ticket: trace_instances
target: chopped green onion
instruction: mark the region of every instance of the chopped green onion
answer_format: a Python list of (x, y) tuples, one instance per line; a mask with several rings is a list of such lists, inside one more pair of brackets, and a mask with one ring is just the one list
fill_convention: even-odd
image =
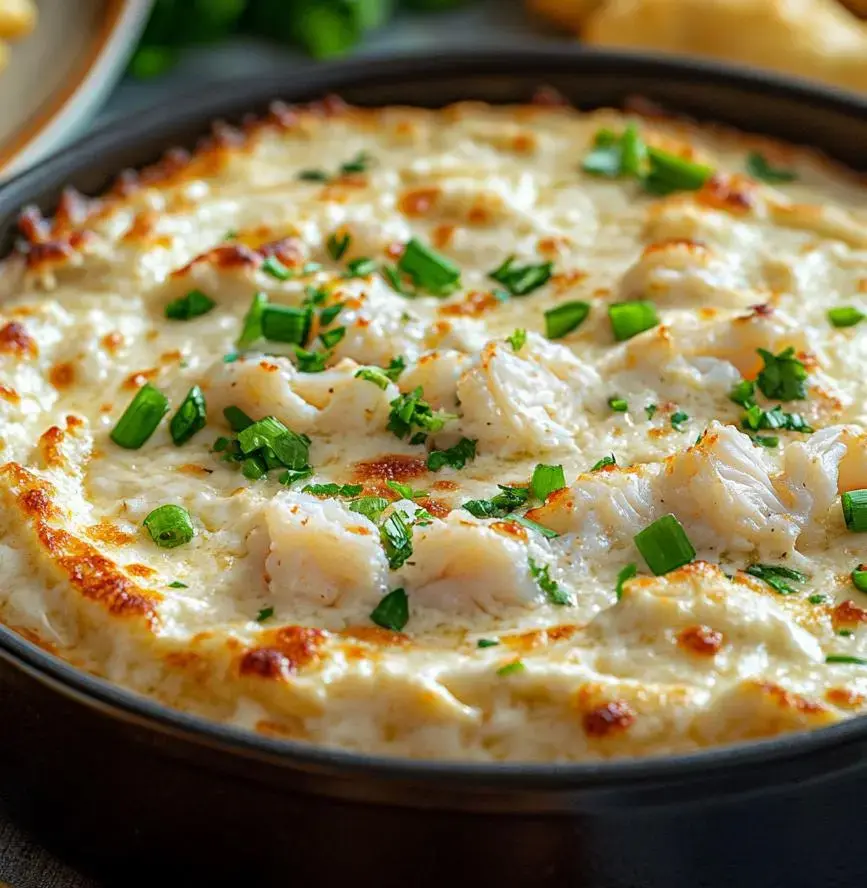
[(625, 585), (628, 581), (636, 576), (637, 572), (637, 566), (634, 562), (627, 565), (618, 573), (615, 588), (616, 598), (619, 602), (622, 598), (623, 592)]
[(609, 466), (617, 466), (615, 455), (611, 454), (604, 457), (595, 463), (590, 470), (590, 472), (596, 472)]
[(646, 191), (652, 194), (663, 196), (679, 191), (700, 189), (713, 176), (713, 170), (708, 166), (691, 161), (654, 147), (648, 147), (647, 152), (650, 168), (642, 183)]
[(582, 324), (590, 313), (590, 304), (577, 300), (564, 303), (544, 313), (547, 339), (555, 340), (563, 338)]
[(566, 486), (564, 469), (562, 465), (554, 465), (536, 464), (530, 483), (530, 491), (533, 497), (544, 502), (550, 494)]
[(791, 182), (797, 178), (795, 171), (772, 167), (764, 155), (759, 152), (752, 152), (747, 155), (746, 162), (746, 170), (750, 175), (759, 180), (771, 184)]
[(168, 587), (177, 589), (184, 588), (189, 588), (187, 584), (179, 581), (173, 581), (167, 585)]
[(373, 259), (366, 257), (360, 257), (350, 261), (347, 265), (346, 277), (351, 278), (357, 277), (362, 278), (369, 276), (376, 272), (378, 265)]
[(233, 363), (237, 361), (240, 357), (237, 352), (233, 352), (224, 355), (222, 359), (224, 363)]
[(867, 489), (861, 489), (842, 493), (841, 502), (845, 522), (848, 529), (853, 532), (867, 532)]
[(111, 440), (117, 445), (126, 449), (138, 449), (150, 438), (169, 409), (169, 402), (165, 395), (149, 383), (146, 383), (136, 394), (120, 418), (110, 434)]
[(241, 333), (236, 343), (237, 349), (246, 349), (262, 336), (262, 317), (263, 311), (268, 302), (268, 296), (261, 292), (256, 292), (253, 297), (250, 307), (243, 321)]
[(754, 444), (770, 449), (775, 448), (779, 445), (779, 436), (765, 436), (757, 435), (752, 437), (752, 440)]
[(237, 439), (242, 452), (246, 454), (250, 454), (264, 447), (270, 448), (282, 465), (291, 470), (299, 471), (307, 469), (309, 458), (309, 439), (290, 430), (272, 415), (254, 423), (240, 432)]
[(836, 307), (828, 310), (827, 315), (829, 321), (834, 327), (841, 328), (855, 326), (864, 319), (866, 315), (858, 309), (851, 306), (845, 307)]
[(764, 367), (759, 373), (756, 380), (758, 387), (766, 397), (786, 401), (805, 399), (807, 395), (805, 383), (808, 373), (803, 363), (795, 357), (794, 347), (789, 347), (775, 356), (769, 351), (762, 349), (757, 350), (764, 362)]
[(406, 360), (401, 356), (397, 356), (390, 361), (388, 367), (383, 371), (390, 380), (396, 382), (406, 368)]
[(305, 305), (316, 306), (320, 306), (324, 304), (329, 297), (329, 293), (325, 288), (312, 285), (305, 286)]
[(408, 596), (403, 588), (398, 588), (385, 595), (370, 615), (372, 622), (385, 629), (398, 632), (404, 629), (409, 620)]
[(515, 256), (510, 256), (495, 270), (489, 274), (490, 278), (503, 285), (510, 294), (518, 297), (527, 295), (547, 283), (551, 277), (553, 269), (553, 262), (515, 266)]
[(620, 164), (620, 170), (621, 174), (638, 177), (643, 175), (648, 159), (648, 151), (635, 123), (629, 123), (620, 140), (620, 149), (621, 153)]
[(681, 524), (672, 513), (658, 519), (635, 535), (634, 541), (637, 548), (654, 574), (658, 576), (668, 573), (694, 560), (696, 553)]
[(477, 647), (483, 649), (501, 645), (500, 644), (499, 640), (487, 639), (482, 638), (477, 641)]
[(242, 473), (248, 480), (255, 481), (265, 477), (268, 471), (268, 467), (263, 458), (256, 455), (244, 459), (241, 463), (241, 469)]
[(254, 420), (238, 407), (234, 406), (230, 406), (223, 409), (223, 414), (233, 432), (240, 432), (252, 425)]
[[(382, 275), (394, 291), (404, 296), (412, 298), (417, 295), (414, 289), (410, 288), (403, 279), (400, 271), (395, 265), (382, 265), (380, 269)], [(405, 320), (409, 320), (408, 314)]]
[(515, 660), (504, 665), (496, 670), (496, 674), (500, 676), (507, 676), (523, 672), (525, 670), (525, 666), (523, 662), (519, 660)]
[(438, 296), (448, 295), (460, 285), (460, 269), (445, 257), (413, 238), (407, 244), (398, 264), (399, 270), (409, 276), (417, 287)]
[(325, 171), (313, 169), (299, 171), (297, 178), (302, 181), (315, 182), (328, 182), (330, 177)]
[(617, 341), (624, 341), (658, 325), (660, 323), (654, 302), (639, 300), (634, 301), (615, 303), (609, 306), (608, 312), (614, 336)]
[(369, 496), (365, 496), (353, 501), (349, 506), (349, 510), (362, 515), (375, 523), (378, 521), (382, 513), (389, 506), (389, 501), (383, 497)]
[(862, 592), (867, 592), (867, 566), (861, 564), (851, 572), (851, 580), (856, 589)]
[(621, 398), (613, 396), (608, 399), (608, 405), (611, 410), (615, 412), (628, 412), (628, 402)]
[(652, 420), (658, 409), (657, 405), (653, 404), (647, 404), (644, 409), (648, 420)]
[(807, 599), (809, 603), (816, 605), (822, 604), (826, 604), (830, 603), (832, 599), (828, 596), (823, 594), (813, 594)]
[(347, 233), (340, 234), (339, 236), (335, 233), (328, 237), (326, 247), (329, 256), (336, 261), (340, 261), (346, 252), (351, 242), (351, 235)]
[(293, 348), (297, 364), (298, 370), (303, 373), (318, 373), (323, 372), (326, 368), (328, 359), (331, 357), (331, 352), (310, 351), (295, 345)]
[(189, 440), (206, 425), (206, 404), (204, 396), (199, 386), (193, 386), (189, 391), (184, 400), (170, 421), (170, 433), (175, 445), (180, 446)]
[(340, 313), (344, 307), (344, 303), (336, 303), (321, 309), (319, 317), (321, 326), (324, 327), (328, 326)]
[(828, 655), (825, 659), (826, 664), (846, 664), (867, 666), (867, 659), (848, 655)]
[(346, 333), (346, 328), (342, 326), (326, 331), (320, 334), (319, 338), (325, 347), (330, 349), (337, 345), (344, 337)]
[(544, 537), (550, 539), (560, 537), (559, 533), (532, 520), (520, 515), (514, 514), (506, 515), (507, 519), (519, 524), (532, 531), (538, 533)]
[(355, 378), (363, 379), (377, 385), (380, 389), (385, 390), (388, 386), (390, 382), (389, 378), (383, 370), (377, 367), (362, 367), (355, 374)]
[(546, 595), (549, 602), (557, 606), (567, 606), (573, 604), (571, 597), (564, 591), (560, 589), (559, 584), (550, 577), (548, 565), (539, 565), (530, 557), (528, 561), (530, 571), (538, 586)]
[(671, 424), (674, 429), (679, 432), (683, 431), (686, 424), (689, 420), (689, 415), (682, 411), (678, 411), (671, 415)]
[(432, 471), (438, 471), (446, 465), (454, 469), (462, 469), (468, 461), (475, 460), (477, 440), (462, 438), (456, 445), (445, 450), (434, 450), (428, 455), (427, 464), (428, 469)]
[(270, 618), (274, 615), (275, 610), (273, 606), (270, 606), (260, 609), (256, 617), (256, 621), (261, 623)]
[(525, 329), (516, 329), (507, 338), (507, 340), (511, 346), (514, 352), (518, 352), (522, 349), (526, 342), (527, 337), (527, 333)]
[(288, 280), (293, 276), (293, 272), (286, 266), (275, 256), (271, 255), (266, 257), (260, 265), (260, 270), (274, 278), (283, 281)]
[(216, 302), (210, 298), (200, 290), (194, 289), (183, 296), (167, 304), (164, 309), (165, 317), (169, 319), (186, 321), (203, 315), (209, 312), (216, 306)]
[(278, 482), (285, 486), (290, 486), (293, 484), (306, 479), (313, 475), (313, 469), (306, 465), (303, 469), (290, 469), (283, 472), (278, 478)]
[(300, 308), (278, 305), (266, 305), (263, 309), (261, 317), (261, 333), (268, 340), (295, 344), (303, 346), (308, 338), (312, 322), (312, 310), (308, 307)]
[(779, 593), (784, 595), (793, 594), (797, 592), (786, 580), (802, 583), (807, 581), (807, 576), (796, 570), (783, 566), (758, 563), (746, 567), (746, 573), (759, 579), (766, 583)]
[(412, 527), (406, 523), (404, 516), (396, 510), (384, 521), (380, 529), (380, 537), (391, 569), (395, 570), (401, 567), (412, 554)]
[(195, 537), (195, 531), (188, 511), (180, 506), (170, 504), (166, 504), (151, 511), (144, 520), (143, 525), (150, 535), (154, 543), (163, 548), (174, 548), (189, 542)]

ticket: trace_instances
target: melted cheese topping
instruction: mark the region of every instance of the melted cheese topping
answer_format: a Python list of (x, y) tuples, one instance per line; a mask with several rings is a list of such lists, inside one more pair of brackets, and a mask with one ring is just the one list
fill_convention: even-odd
[[(839, 494), (867, 486), (867, 342), (860, 328), (834, 329), (826, 309), (849, 304), (867, 312), (867, 215), (862, 185), (810, 154), (762, 140), (668, 121), (639, 122), (646, 141), (711, 165), (718, 174), (700, 190), (653, 198), (632, 180), (592, 178), (580, 166), (599, 127), (620, 131), (628, 120), (614, 111), (587, 115), (558, 107), (357, 110), (333, 104), (281, 110), (241, 134), (223, 130), (191, 158), (176, 154), (93, 203), (69, 193), (53, 221), (24, 214), (25, 248), (0, 269), (0, 613), (5, 623), (83, 667), (177, 707), (277, 735), (372, 752), (453, 759), (570, 760), (671, 753), (824, 725), (865, 709), (867, 667), (826, 661), (827, 655), (867, 656), (867, 599), (848, 579), (864, 553), (864, 539), (844, 527)], [(300, 373), (289, 345), (262, 340), (229, 362), (254, 291), (278, 305), (301, 306), (313, 286), (344, 307), (329, 327), (346, 327), (323, 373)], [(776, 353), (791, 346), (808, 371), (808, 398), (782, 406), (803, 415), (815, 433), (780, 431), (778, 448), (757, 447), (740, 426), (743, 409), (727, 397), (734, 384), (761, 371), (760, 348)], [(252, 482), (211, 448), (230, 432), (221, 411), (231, 405), (309, 436), (313, 478), (286, 487), (276, 472)], [(123, 450), (108, 435), (145, 381), (164, 391), (175, 411), (192, 385), (203, 388), (208, 427), (175, 447), (165, 420), (140, 450)], [(412, 236), (447, 256), (461, 270), (461, 287), (449, 297), (401, 295), (379, 272), (349, 278), (346, 263), (362, 257), (393, 264)], [(507, 518), (476, 518), (461, 506), (499, 493), (498, 484), (526, 486), (537, 463), (563, 466), (567, 486), (532, 506), (528, 516), (557, 536)], [(632, 541), (637, 532), (669, 512), (680, 519), (698, 560), (662, 577), (652, 576)], [(456, 415), (421, 445), (388, 431), (391, 402), (418, 387), (432, 408)], [(151, 510), (169, 502), (189, 510), (197, 535), (184, 547), (159, 549), (141, 526)], [(488, 275), (512, 254), (519, 265), (553, 262), (551, 279), (527, 296), (505, 298)], [(613, 301), (653, 300), (663, 323), (622, 343), (615, 342), (606, 310)], [(353, 498), (313, 496), (305, 483), (359, 484), (390, 503), (376, 522), (349, 508)], [(412, 523), (412, 556), (390, 569), (378, 524), (395, 510)], [(576, 299), (591, 305), (586, 322), (557, 342), (545, 337), (545, 311)], [(758, 148), (799, 177), (773, 188), (742, 174), (746, 152)], [(396, 587), (406, 590), (410, 617), (402, 633), (375, 627), (370, 613)], [(426, 454), (464, 439), (476, 440), (477, 456), (460, 469), (427, 470)], [(757, 562), (789, 566), (808, 577), (786, 596), (744, 570)], [(216, 302), (213, 311), (188, 321), (166, 319), (164, 306), (195, 288)], [(360, 366), (385, 366), (400, 355), (408, 369), (384, 389), (356, 375)], [(326, 247), (334, 234), (352, 238), (338, 262)], [(632, 562), (640, 573), (616, 595), (617, 575)], [(293, 270), (287, 281), (268, 274), (268, 255)], [(424, 493), (415, 503), (399, 497), (389, 479)], [(370, 160), (362, 170), (338, 171), (363, 151)], [(309, 168), (327, 171), (327, 183), (298, 177)], [(528, 331), (519, 349), (507, 340), (516, 328)], [(612, 396), (628, 402), (625, 413), (610, 409)], [(609, 453), (618, 464), (589, 471)]]

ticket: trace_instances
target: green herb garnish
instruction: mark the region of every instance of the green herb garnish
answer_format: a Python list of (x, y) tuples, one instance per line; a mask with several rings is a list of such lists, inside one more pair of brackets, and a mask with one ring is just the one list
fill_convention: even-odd
[(126, 449), (139, 449), (152, 435), (169, 409), (169, 402), (165, 395), (148, 382), (139, 389), (110, 434), (111, 440), (117, 445)]
[(174, 548), (189, 542), (195, 537), (195, 530), (189, 512), (182, 507), (171, 504), (166, 504), (151, 511), (144, 520), (143, 525), (150, 535), (154, 543), (161, 548)]
[(746, 162), (746, 171), (755, 178), (761, 181), (772, 184), (785, 183), (793, 181), (798, 177), (793, 170), (772, 167), (764, 155), (759, 152), (752, 152), (747, 155)]
[(548, 565), (539, 565), (530, 557), (528, 561), (530, 571), (538, 586), (546, 595), (549, 602), (557, 606), (567, 606), (573, 603), (571, 597), (564, 591), (560, 589), (559, 584), (550, 577)]
[(757, 350), (764, 363), (764, 367), (759, 373), (756, 380), (757, 386), (766, 397), (783, 401), (800, 400), (808, 397), (805, 384), (808, 374), (804, 364), (795, 357), (795, 351), (792, 346), (775, 355), (764, 349)]
[(515, 264), (516, 260), (515, 256), (509, 256), (499, 267), (489, 274), (490, 278), (498, 282), (513, 296), (518, 297), (525, 296), (547, 283), (551, 277), (553, 270), (553, 263), (549, 262), (519, 266)]
[(586, 319), (590, 311), (590, 304), (577, 300), (564, 303), (544, 313), (547, 338), (553, 340), (561, 339), (581, 325)]
[(468, 461), (475, 460), (477, 440), (462, 438), (456, 445), (445, 450), (434, 450), (428, 455), (427, 464), (428, 469), (432, 471), (438, 471), (446, 466), (456, 469), (462, 469)]
[(208, 313), (216, 306), (216, 302), (199, 290), (195, 289), (181, 297), (168, 303), (164, 308), (165, 317), (169, 319), (186, 321)]
[(398, 588), (385, 595), (370, 615), (371, 620), (380, 627), (391, 631), (399, 632), (403, 630), (408, 622), (409, 616), (408, 596), (403, 588)]
[(176, 446), (180, 446), (187, 442), (199, 431), (205, 427), (207, 419), (206, 414), (206, 404), (204, 396), (199, 386), (193, 386), (187, 394), (184, 400), (170, 421), (169, 429), (173, 441)]
[(415, 238), (408, 242), (398, 263), (398, 269), (410, 277), (416, 287), (438, 296), (448, 295), (460, 286), (460, 269), (449, 260)]
[(658, 576), (668, 573), (694, 560), (696, 553), (681, 524), (672, 513), (658, 519), (635, 535), (634, 541), (637, 548), (654, 574)]
[(798, 591), (790, 585), (787, 580), (803, 583), (807, 581), (807, 576), (796, 570), (783, 566), (757, 563), (747, 567), (745, 572), (763, 581), (779, 593), (785, 595), (794, 594)]

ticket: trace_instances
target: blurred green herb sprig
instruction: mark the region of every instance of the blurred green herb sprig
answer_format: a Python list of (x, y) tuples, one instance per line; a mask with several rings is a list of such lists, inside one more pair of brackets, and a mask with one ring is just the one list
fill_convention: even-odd
[(142, 79), (157, 77), (174, 66), (182, 49), (188, 46), (215, 42), (236, 34), (255, 35), (304, 49), (314, 57), (322, 59), (344, 55), (368, 33), (386, 23), (399, 8), (429, 12), (446, 10), (465, 4), (469, 0), (156, 0), (143, 36), (129, 66), (130, 75)]

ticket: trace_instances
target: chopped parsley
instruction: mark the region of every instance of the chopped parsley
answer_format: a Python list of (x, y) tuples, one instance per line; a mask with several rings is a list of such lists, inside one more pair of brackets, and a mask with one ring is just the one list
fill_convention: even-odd
[(686, 423), (689, 421), (689, 415), (682, 411), (678, 411), (671, 415), (671, 425), (676, 431), (680, 432), (684, 431)]
[(316, 169), (301, 170), (297, 175), (297, 178), (302, 181), (313, 182), (320, 182), (324, 183), (329, 181), (330, 177), (325, 171)]
[(658, 409), (657, 405), (651, 403), (651, 404), (646, 405), (644, 409), (648, 420), (652, 420)]
[(507, 341), (511, 346), (514, 352), (519, 352), (525, 345), (527, 337), (527, 333), (525, 329), (519, 329), (515, 329), (511, 335), (507, 337)]
[(564, 591), (560, 589), (559, 584), (550, 577), (548, 565), (539, 565), (531, 558), (528, 559), (530, 572), (539, 587), (546, 595), (549, 602), (557, 606), (567, 606), (573, 603), (571, 597)]
[(590, 470), (590, 472), (596, 472), (608, 466), (617, 466), (615, 455), (611, 454), (602, 458), (594, 464)]
[(540, 501), (544, 502), (550, 494), (566, 486), (564, 469), (562, 465), (552, 465), (538, 464), (535, 468), (531, 479), (529, 488), (531, 495)]
[(789, 584), (786, 580), (801, 583), (807, 582), (807, 576), (796, 570), (783, 566), (757, 563), (747, 567), (745, 572), (763, 581), (779, 593), (785, 595), (794, 594), (798, 591)]
[(374, 523), (378, 521), (381, 515), (389, 505), (389, 501), (383, 497), (371, 496), (366, 496), (358, 498), (349, 504), (349, 510), (362, 515)]
[(187, 584), (179, 581), (173, 581), (167, 585), (168, 587), (177, 589), (184, 588), (189, 588)]
[(448, 421), (458, 417), (454, 414), (450, 414), (443, 411), (434, 411), (428, 403), (423, 400), (423, 390), (420, 386), (410, 392), (399, 396), (389, 403), (391, 408), (387, 429), (395, 434), (399, 438), (406, 438), (415, 426), (425, 434), (435, 433), (440, 431)]
[(498, 640), (488, 639), (482, 638), (484, 639), (478, 639), (477, 643), (477, 647), (482, 649), (501, 645)]
[(447, 450), (434, 450), (428, 455), (427, 464), (428, 470), (437, 471), (446, 466), (456, 469), (463, 469), (467, 462), (475, 459), (477, 440), (462, 438), (457, 444)]
[(496, 670), (496, 674), (500, 676), (507, 676), (523, 672), (525, 669), (524, 663), (520, 660), (514, 660), (502, 666)]
[(419, 497), (423, 497), (427, 495), (425, 491), (414, 490), (411, 486), (392, 480), (388, 480), (386, 486), (397, 493), (403, 499), (412, 500)]
[(635, 577), (637, 573), (637, 565), (634, 563), (630, 563), (623, 568), (617, 575), (615, 591), (617, 600), (620, 601), (622, 597), (625, 584), (631, 579)]
[(273, 606), (269, 606), (261, 609), (257, 614), (256, 621), (261, 623), (270, 618), (274, 615), (275, 610)]
[(332, 233), (328, 238), (326, 244), (326, 249), (329, 256), (336, 261), (340, 261), (345, 254), (351, 242), (351, 235), (345, 232), (340, 234)]
[(390, 568), (395, 570), (401, 567), (412, 554), (413, 550), (412, 543), (412, 526), (407, 523), (402, 513), (394, 510), (380, 527), (380, 536)]
[(403, 588), (398, 588), (385, 595), (370, 615), (371, 620), (380, 627), (391, 631), (399, 632), (404, 629), (409, 620), (408, 596)]
[(792, 346), (775, 355), (764, 349), (757, 350), (764, 363), (764, 367), (757, 376), (756, 383), (759, 389), (766, 397), (783, 401), (800, 400), (807, 397), (805, 382), (808, 376), (807, 370), (802, 362), (795, 357), (795, 351)]
[(729, 398), (735, 403), (748, 408), (754, 404), (755, 386), (754, 382), (747, 380), (742, 380), (734, 386), (729, 394)]
[(825, 604), (829, 604), (832, 600), (829, 596), (822, 594), (813, 594), (807, 599), (809, 603), (816, 605)]
[(787, 183), (795, 180), (797, 176), (793, 170), (772, 167), (766, 157), (761, 152), (752, 152), (747, 155), (745, 166), (748, 173), (753, 177), (769, 184)]
[(361, 151), (355, 157), (340, 165), (338, 172), (333, 176), (321, 169), (307, 169), (299, 172), (296, 177), (302, 181), (327, 183), (343, 175), (362, 173), (367, 171), (373, 162), (373, 158), (365, 151)]
[(742, 424), (745, 429), (755, 431), (762, 429), (780, 429), (804, 433), (810, 433), (815, 430), (808, 425), (801, 415), (796, 413), (785, 413), (780, 404), (769, 411), (765, 411), (754, 404), (748, 407), (742, 418)]
[(363, 485), (357, 485), (347, 484), (341, 485), (334, 483), (326, 483), (322, 484), (314, 484), (305, 486), (301, 491), (319, 497), (356, 497), (363, 491)]
[(518, 297), (525, 296), (546, 284), (551, 277), (553, 270), (553, 263), (549, 262), (519, 266), (515, 264), (516, 260), (515, 256), (509, 256), (498, 268), (489, 273), (489, 277), (499, 283), (513, 296)]
[(462, 508), (477, 518), (498, 518), (513, 517), (511, 513), (516, 509), (526, 504), (529, 498), (529, 490), (525, 488), (498, 485), (501, 493), (496, 495), (489, 500), (472, 500), (463, 504)]

